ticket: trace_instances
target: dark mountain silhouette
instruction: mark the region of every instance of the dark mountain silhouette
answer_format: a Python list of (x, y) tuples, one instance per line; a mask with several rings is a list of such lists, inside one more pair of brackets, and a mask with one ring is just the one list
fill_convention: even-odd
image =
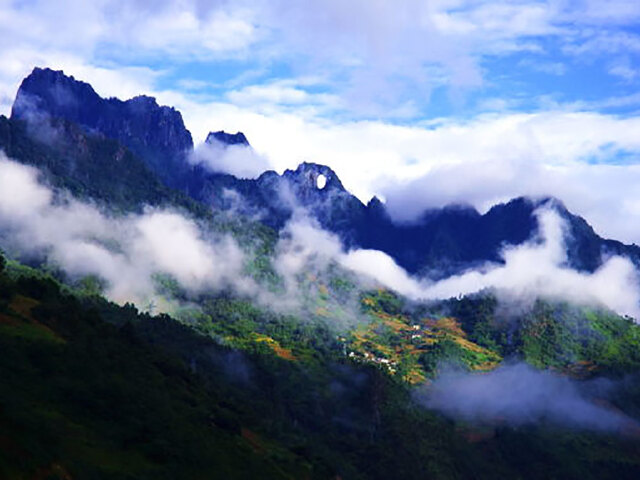
[(126, 101), (122, 101), (115, 98), (102, 99), (89, 84), (76, 80), (60, 71), (36, 68), (24, 79), (18, 91), (12, 110), (11, 118), (31, 121), (42, 119), (43, 115), (54, 118), (62, 118), (78, 124), (89, 131), (94, 131), (118, 141), (147, 162), (165, 183), (173, 183), (172, 177), (180, 171), (186, 155), (194, 147), (190, 132), (185, 128), (181, 114), (173, 108), (159, 105), (153, 97), (141, 95)]
[(214, 132), (209, 133), (205, 142), (210, 143), (216, 141), (226, 145), (233, 145), (250, 146), (250, 145), (246, 137), (242, 132), (238, 132), (234, 134), (231, 134), (224, 131), (218, 131)]

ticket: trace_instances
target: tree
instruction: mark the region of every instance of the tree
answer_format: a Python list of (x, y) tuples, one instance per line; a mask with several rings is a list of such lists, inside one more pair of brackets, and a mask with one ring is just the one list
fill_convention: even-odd
[(0, 253), (0, 274), (4, 269), (6, 264), (6, 260), (2, 253)]

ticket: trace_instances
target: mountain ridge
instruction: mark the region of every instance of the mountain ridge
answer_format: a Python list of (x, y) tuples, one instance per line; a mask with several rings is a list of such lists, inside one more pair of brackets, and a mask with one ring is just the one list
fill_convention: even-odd
[[(61, 118), (120, 142), (141, 158), (166, 186), (182, 191), (197, 201), (220, 210), (234, 208), (241, 213), (258, 214), (266, 225), (279, 231), (299, 208), (305, 208), (323, 228), (338, 235), (346, 247), (380, 250), (386, 253), (410, 273), (439, 278), (458, 273), (486, 262), (502, 263), (501, 252), (505, 246), (519, 245), (535, 237), (538, 227), (534, 212), (539, 204), (550, 204), (568, 224), (567, 251), (569, 266), (577, 270), (594, 272), (608, 255), (624, 255), (640, 266), (640, 247), (600, 237), (583, 218), (572, 214), (559, 200), (518, 198), (494, 206), (482, 216), (472, 207), (459, 205), (427, 210), (413, 223), (398, 223), (390, 216), (382, 202), (374, 198), (366, 205), (346, 190), (335, 172), (329, 167), (315, 163), (304, 163), (279, 175), (269, 170), (254, 180), (237, 178), (229, 174), (212, 172), (188, 161), (194, 144), (179, 112), (171, 107), (159, 106), (154, 98), (142, 95), (126, 101), (101, 98), (90, 85), (58, 71), (37, 68), (21, 83), (12, 111), (12, 120), (41, 121), (41, 116)], [(207, 141), (215, 140), (227, 145), (251, 147), (242, 131), (235, 134), (219, 131), (208, 134)], [(243, 202), (230, 201), (226, 193), (231, 190), (240, 193)], [(321, 189), (316, 186), (319, 175), (326, 177), (326, 185)]]

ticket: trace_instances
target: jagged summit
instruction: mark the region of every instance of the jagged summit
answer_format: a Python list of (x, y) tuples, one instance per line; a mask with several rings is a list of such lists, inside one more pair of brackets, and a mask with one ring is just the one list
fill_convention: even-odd
[[(101, 100), (90, 84), (77, 80), (72, 76), (65, 75), (63, 71), (44, 68), (35, 67), (29, 76), (24, 78), (17, 93), (16, 98), (12, 107), (11, 118), (28, 119), (36, 112), (43, 112), (55, 117), (64, 117), (73, 116), (77, 123), (85, 124), (92, 122), (90, 111)], [(88, 107), (83, 108), (81, 101)]]
[(266, 171), (254, 181), (250, 181), (244, 185), (248, 198), (255, 198), (259, 202), (255, 207), (268, 210), (269, 214), (267, 218), (270, 225), (279, 228), (283, 227), (296, 208), (303, 207), (313, 216), (317, 218), (323, 226), (335, 227), (334, 220), (342, 221), (351, 218), (352, 212), (360, 212), (364, 206), (357, 198), (349, 193), (343, 186), (337, 175), (330, 167), (314, 163), (304, 162), (294, 170), (287, 169), (281, 176), (273, 171)]
[(251, 146), (243, 132), (238, 132), (234, 134), (228, 133), (223, 130), (214, 132), (210, 132), (204, 142), (210, 144), (216, 141), (225, 145), (232, 145)]
[[(314, 190), (347, 192), (346, 191), (337, 174), (328, 166), (310, 162), (303, 162), (294, 170), (286, 170), (283, 174), (283, 178), (292, 183), (302, 188)], [(318, 188), (318, 178), (322, 176), (326, 182), (322, 188)]]
[(178, 137), (186, 149), (193, 145), (190, 133), (186, 130), (180, 112), (172, 107), (159, 105), (155, 97), (142, 94), (125, 101), (113, 97), (106, 99), (99, 96), (90, 84), (76, 79), (71, 75), (65, 75), (62, 70), (35, 67), (30, 75), (23, 80), (18, 90), (11, 114), (11, 118), (27, 118), (36, 109), (51, 116), (64, 118), (84, 126), (97, 129), (107, 127), (109, 122), (117, 119), (104, 117), (113, 117), (119, 113), (129, 117), (157, 113), (166, 118), (164, 123), (174, 122), (173, 128), (180, 131)]
[(37, 67), (21, 82), (12, 110), (12, 119), (28, 121), (45, 116), (64, 119), (78, 124), (90, 132), (98, 132), (105, 136), (119, 141), (148, 163), (153, 170), (164, 180), (170, 180), (184, 160), (185, 155), (193, 149), (193, 142), (190, 132), (186, 129), (180, 112), (171, 107), (158, 105), (155, 98), (143, 95), (124, 101), (114, 98), (105, 99), (99, 96), (89, 84), (78, 80), (59, 71)]
[(373, 207), (377, 208), (383, 206), (384, 206), (384, 204), (380, 198), (374, 195), (369, 201), (367, 204), (368, 207)]

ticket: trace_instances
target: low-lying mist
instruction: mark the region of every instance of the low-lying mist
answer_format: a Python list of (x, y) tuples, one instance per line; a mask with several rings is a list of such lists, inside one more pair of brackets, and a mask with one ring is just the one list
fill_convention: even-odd
[(385, 285), (415, 300), (427, 300), (444, 299), (473, 293), (489, 288), (497, 292), (500, 299), (510, 303), (531, 304), (538, 297), (571, 301), (576, 303), (606, 307), (618, 313), (640, 318), (640, 285), (638, 272), (631, 261), (625, 257), (613, 256), (605, 260), (602, 266), (593, 273), (579, 272), (570, 268), (567, 263), (566, 242), (567, 230), (564, 219), (552, 208), (541, 207), (536, 213), (539, 225), (539, 237), (517, 246), (503, 248), (502, 255), (504, 261), (503, 265), (488, 264), (481, 268), (475, 269), (434, 282), (410, 276), (385, 253), (374, 250), (358, 250), (349, 252), (340, 259), (344, 266), (373, 278)]
[[(359, 292), (384, 285), (418, 301), (444, 299), (492, 287), (503, 300), (524, 305), (540, 296), (604, 305), (620, 313), (637, 315), (640, 299), (637, 272), (629, 260), (612, 256), (593, 274), (572, 271), (566, 264), (565, 229), (562, 218), (550, 208), (538, 210), (539, 238), (503, 251), (504, 265), (490, 265), (436, 282), (411, 276), (384, 253), (370, 250), (346, 250), (337, 236), (321, 229), (309, 213), (298, 207), (278, 238), (269, 260), (278, 279), (275, 286), (262, 283), (247, 268), (255, 253), (241, 247), (231, 234), (221, 233), (172, 209), (147, 208), (142, 214), (109, 215), (95, 205), (56, 192), (41, 182), (38, 170), (0, 156), (0, 246), (16, 258), (40, 257), (77, 279), (91, 274), (103, 280), (105, 296), (119, 303), (132, 302), (144, 311), (151, 304), (159, 311), (173, 313), (182, 306), (198, 307), (190, 298), (173, 298), (157, 284), (158, 274), (170, 275), (193, 300), (201, 294), (229, 292), (281, 313), (305, 313), (300, 318), (323, 318), (340, 328), (352, 326), (365, 318), (359, 306)], [(429, 386), (418, 390), (418, 402), (452, 417), (483, 424), (523, 425), (544, 422), (594, 430), (618, 432), (637, 431), (638, 422), (604, 403), (617, 384), (607, 380), (579, 382), (521, 364), (510, 364), (483, 375), (446, 371)], [(352, 286), (345, 296), (333, 298), (327, 286), (338, 276)]]
[(239, 178), (256, 178), (271, 167), (266, 158), (254, 151), (251, 147), (244, 145), (227, 145), (216, 140), (198, 145), (189, 157), (189, 162), (196, 165), (201, 165), (213, 172), (217, 172), (228, 173)]
[(382, 286), (392, 289), (416, 301), (427, 301), (450, 298), (492, 288), (506, 303), (529, 304), (538, 296), (606, 307), (622, 314), (639, 317), (640, 293), (637, 270), (627, 258), (611, 257), (594, 273), (578, 272), (568, 267), (565, 240), (567, 230), (563, 219), (552, 207), (538, 209), (539, 235), (525, 244), (503, 249), (504, 264), (490, 264), (436, 282), (411, 276), (382, 251), (356, 249), (347, 251), (337, 236), (321, 229), (310, 213), (299, 207), (281, 232), (270, 261), (281, 285), (275, 289), (256, 281), (245, 269), (253, 253), (240, 247), (231, 235), (217, 232), (177, 211), (165, 209), (146, 209), (143, 214), (107, 215), (96, 206), (67, 196), (61, 200), (52, 190), (39, 181), (38, 170), (12, 161), (3, 156), (0, 160), (0, 232), (3, 247), (20, 255), (40, 254), (72, 276), (97, 275), (106, 283), (105, 295), (118, 302), (132, 301), (142, 308), (152, 303), (162, 311), (170, 312), (174, 307), (158, 294), (156, 273), (169, 274), (189, 293), (229, 291), (280, 311), (299, 311), (305, 303), (312, 307), (318, 296), (308, 289), (309, 278), (322, 290), (332, 281), (327, 271), (337, 266), (356, 286), (350, 297), (341, 299), (350, 315), (358, 318), (357, 290)]
[(155, 291), (154, 274), (160, 272), (172, 275), (185, 289), (222, 288), (241, 276), (245, 254), (229, 235), (205, 238), (198, 224), (175, 211), (149, 208), (144, 214), (133, 214), (117, 217), (107, 215), (95, 206), (69, 197), (57, 200), (52, 190), (39, 182), (37, 170), (11, 161), (4, 157), (0, 161), (0, 232), (4, 247), (22, 256), (45, 255), (47, 260), (73, 276), (97, 275), (106, 282), (106, 295), (117, 302), (130, 301), (142, 306), (151, 301)]
[[(105, 213), (99, 206), (76, 199), (65, 193), (56, 192), (41, 182), (39, 170), (13, 161), (2, 155), (0, 159), (0, 245), (13, 257), (24, 259), (37, 258), (79, 280), (86, 276), (96, 276), (103, 282), (105, 296), (119, 303), (132, 302), (143, 310), (152, 309), (156, 312), (173, 313), (181, 306), (195, 307), (191, 300), (173, 298), (159, 282), (159, 274), (172, 278), (189, 297), (194, 298), (201, 294), (231, 293), (281, 313), (300, 313), (336, 301), (325, 293), (342, 247), (337, 238), (312, 226), (312, 221), (306, 216), (297, 216), (283, 231), (269, 260), (278, 279), (277, 285), (269, 285), (256, 279), (249, 266), (257, 253), (241, 246), (231, 234), (221, 233), (208, 224), (194, 220), (184, 213), (172, 209), (146, 208), (142, 214), (113, 215)], [(355, 288), (351, 294), (340, 298), (340, 318), (331, 319), (340, 327), (356, 322), (360, 315)], [(356, 277), (343, 270), (341, 274), (357, 282)]]
[(431, 384), (420, 388), (415, 395), (417, 401), (428, 408), (436, 410), (452, 418), (480, 425), (498, 425), (519, 426), (537, 424), (544, 422), (566, 427), (640, 435), (640, 424), (607, 402), (618, 387), (618, 382), (602, 378), (588, 381), (577, 381), (549, 371), (541, 371), (523, 363), (502, 366), (493, 371), (483, 374), (446, 370)]

